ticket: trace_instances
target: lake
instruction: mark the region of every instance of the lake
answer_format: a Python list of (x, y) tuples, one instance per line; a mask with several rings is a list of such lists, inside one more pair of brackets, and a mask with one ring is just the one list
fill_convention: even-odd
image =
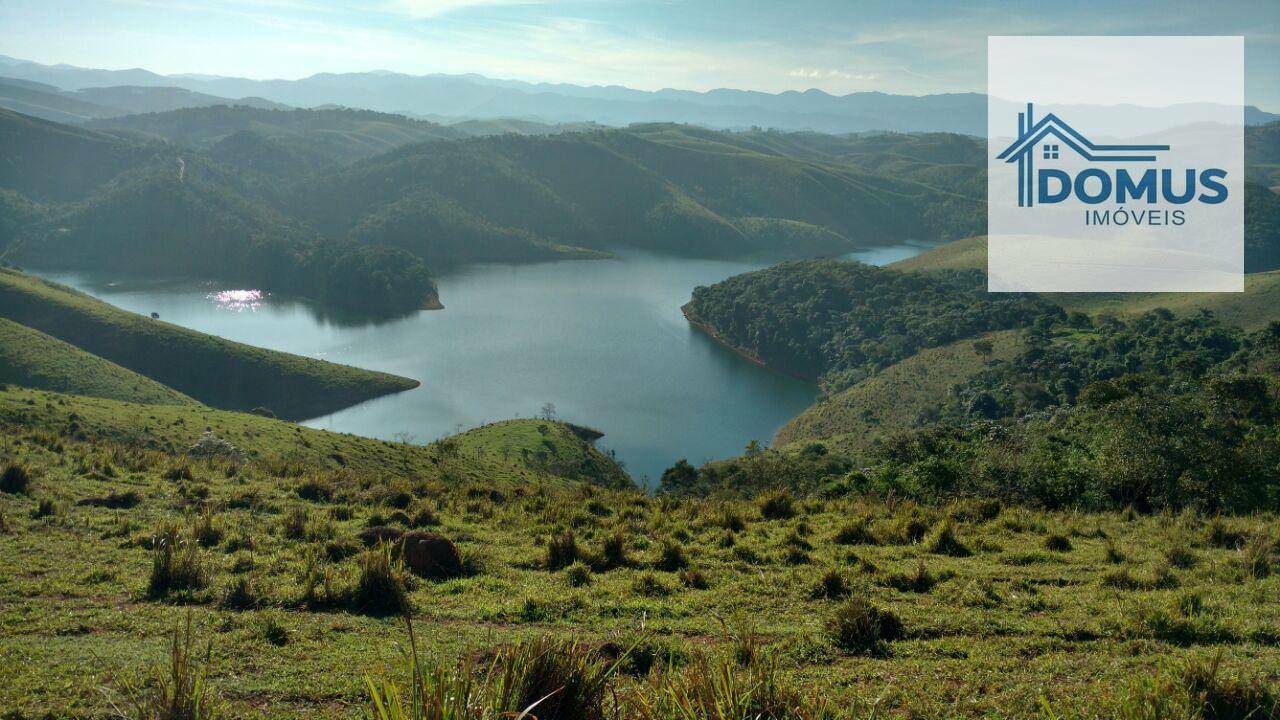
[[(307, 426), (374, 437), (425, 443), (493, 420), (535, 416), (546, 403), (554, 403), (558, 418), (595, 427), (606, 434), (597, 445), (614, 452), (638, 482), (653, 482), (679, 457), (695, 464), (739, 454), (750, 440), (769, 441), (776, 430), (815, 400), (816, 386), (752, 364), (690, 327), (679, 310), (695, 287), (766, 266), (765, 262), (702, 260), (632, 253), (620, 259), (474, 267), (437, 278), (445, 310), (419, 312), (399, 319), (377, 322), (326, 313), (307, 303), (203, 281), (130, 281), (82, 273), (40, 273), (130, 311), (158, 314), (165, 321), (246, 343), (420, 379), (421, 387), (306, 421)], [(862, 251), (849, 256), (875, 265), (919, 254), (927, 245), (909, 243)]]

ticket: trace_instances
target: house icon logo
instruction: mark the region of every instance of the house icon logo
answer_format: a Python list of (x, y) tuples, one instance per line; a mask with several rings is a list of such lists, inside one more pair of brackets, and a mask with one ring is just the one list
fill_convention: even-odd
[(1018, 163), (1018, 207), (1030, 207), (1034, 205), (1035, 191), (1034, 168), (1037, 150), (1041, 160), (1059, 160), (1064, 148), (1072, 150), (1085, 160), (1091, 162), (1153, 162), (1157, 160), (1155, 153), (1170, 150), (1170, 145), (1097, 145), (1051, 112), (1038, 121), (1034, 120), (1033, 105), (1028, 102), (1025, 112), (1018, 112), (1018, 135), (1016, 140), (996, 157), (1008, 163)]

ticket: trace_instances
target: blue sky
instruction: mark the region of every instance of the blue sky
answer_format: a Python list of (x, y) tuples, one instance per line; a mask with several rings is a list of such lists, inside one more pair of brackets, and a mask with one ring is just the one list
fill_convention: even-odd
[(263, 78), (295, 78), (317, 73), (383, 69), (416, 74), (476, 72), (493, 77), (585, 84), (620, 84), (643, 89), (732, 87), (775, 91), (816, 87), (834, 93), (870, 90), (914, 94), (985, 89), (985, 37), (990, 34), (1243, 34), (1246, 39), (1247, 102), (1280, 112), (1280, 2), (1273, 0), (1230, 2), (864, 2), (825, 0), (381, 0), (362, 2), (314, 0), (0, 0), (0, 53), (41, 62), (112, 68), (143, 67), (160, 73), (201, 73)]

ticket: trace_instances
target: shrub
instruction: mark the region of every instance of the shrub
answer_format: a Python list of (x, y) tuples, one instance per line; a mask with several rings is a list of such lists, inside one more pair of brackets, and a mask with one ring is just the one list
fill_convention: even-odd
[(956, 537), (953, 523), (949, 518), (939, 523), (931, 532), (926, 541), (926, 550), (931, 553), (959, 557), (965, 557), (972, 554), (971, 550), (967, 547)]
[(12, 494), (24, 494), (29, 493), (32, 482), (31, 472), (22, 464), (8, 464), (0, 475), (0, 491)]
[(360, 558), (360, 573), (357, 581), (351, 592), (350, 603), (354, 610), (372, 615), (387, 615), (407, 612), (410, 607), (404, 571), (401, 565), (393, 559), (389, 547), (380, 547), (364, 552)]
[(779, 491), (765, 496), (760, 502), (759, 508), (762, 517), (767, 520), (780, 520), (789, 519), (795, 516), (794, 500), (787, 491)]
[(675, 572), (687, 567), (689, 563), (682, 546), (674, 543), (664, 542), (661, 551), (658, 561), (655, 563), (655, 567), (659, 570), (667, 572)]
[(826, 630), (833, 643), (844, 651), (860, 654), (882, 654), (885, 649), (885, 642), (902, 638), (903, 630), (901, 622), (892, 612), (875, 607), (866, 597), (855, 596), (840, 606), (826, 622)]
[(545, 568), (552, 571), (565, 568), (580, 560), (580, 555), (575, 538), (570, 530), (551, 536), (547, 543), (544, 564)]
[(1043, 546), (1048, 550), (1054, 552), (1070, 552), (1072, 549), (1072, 543), (1068, 537), (1059, 533), (1054, 533), (1044, 537)]

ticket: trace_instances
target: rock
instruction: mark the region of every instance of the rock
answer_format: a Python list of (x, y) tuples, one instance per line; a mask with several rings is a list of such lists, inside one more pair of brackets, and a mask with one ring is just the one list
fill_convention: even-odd
[(432, 579), (445, 579), (457, 577), (463, 574), (462, 558), (457, 548), (450, 540), (436, 533), (420, 531), (411, 531), (401, 535), (397, 547), (400, 555), (406, 567), (415, 574)]

